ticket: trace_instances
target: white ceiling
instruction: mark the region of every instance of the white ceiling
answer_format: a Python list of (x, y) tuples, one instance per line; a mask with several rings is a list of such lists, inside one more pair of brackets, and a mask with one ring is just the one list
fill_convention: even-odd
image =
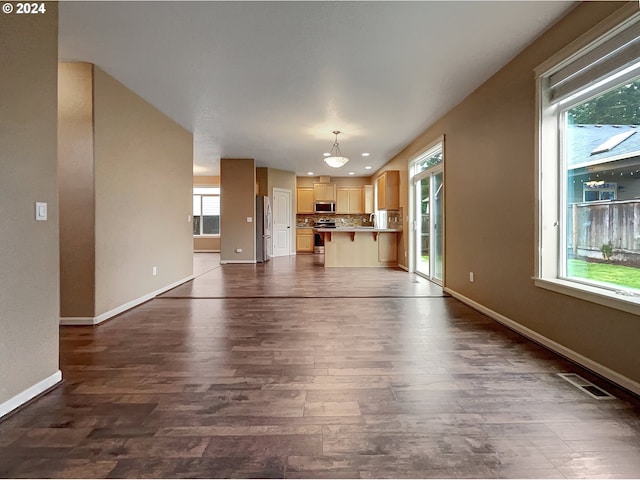
[[(60, 3), (59, 52), (60, 61), (84, 61), (96, 64), (194, 134), (194, 172), (198, 175), (216, 175), (219, 171), (219, 158), (255, 158), (256, 165), (318, 175), (347, 176), (349, 172), (368, 176), (395, 155), (428, 126), (467, 96), (571, 7), (572, 1), (494, 1), (252, 2), (147, 2), (67, 2)], [(322, 153), (330, 150), (336, 129), (345, 132), (338, 137), (342, 153), (352, 160), (337, 170), (324, 165)]]

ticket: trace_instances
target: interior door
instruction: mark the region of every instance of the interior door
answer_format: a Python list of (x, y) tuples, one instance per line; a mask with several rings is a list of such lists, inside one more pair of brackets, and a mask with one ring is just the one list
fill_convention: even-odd
[(291, 251), (291, 199), (291, 190), (273, 188), (273, 231), (272, 235), (273, 249), (273, 257), (290, 255)]

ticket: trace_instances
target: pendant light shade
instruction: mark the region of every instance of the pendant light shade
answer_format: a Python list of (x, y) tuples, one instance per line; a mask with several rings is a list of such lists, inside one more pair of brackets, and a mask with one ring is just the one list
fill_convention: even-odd
[(331, 167), (335, 168), (339, 168), (346, 164), (349, 160), (348, 158), (343, 156), (340, 150), (337, 138), (338, 134), (342, 132), (336, 130), (336, 131), (331, 132), (335, 134), (335, 140), (330, 152), (330, 155), (324, 158), (325, 163)]

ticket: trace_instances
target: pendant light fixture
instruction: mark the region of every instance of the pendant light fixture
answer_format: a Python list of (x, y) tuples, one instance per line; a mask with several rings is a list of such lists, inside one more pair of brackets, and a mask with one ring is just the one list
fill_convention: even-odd
[(328, 166), (335, 168), (339, 168), (346, 164), (349, 160), (348, 158), (343, 156), (340, 150), (338, 142), (337, 137), (341, 132), (337, 130), (332, 132), (335, 136), (335, 140), (329, 155), (324, 160)]

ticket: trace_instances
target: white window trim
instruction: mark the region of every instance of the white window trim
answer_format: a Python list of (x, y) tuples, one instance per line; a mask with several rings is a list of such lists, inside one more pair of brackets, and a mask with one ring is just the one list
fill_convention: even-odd
[[(562, 274), (559, 270), (561, 247), (560, 225), (563, 209), (560, 204), (563, 192), (558, 195), (558, 187), (563, 188), (558, 161), (560, 157), (558, 127), (557, 123), (559, 104), (551, 105), (545, 93), (545, 81), (551, 71), (560, 65), (569, 61), (612, 30), (638, 13), (638, 3), (631, 1), (547, 60), (535, 69), (536, 85), (536, 94), (535, 183), (536, 200), (535, 209), (535, 270), (533, 279), (535, 286), (640, 316), (640, 297), (630, 296), (611, 287), (600, 287), (562, 278)], [(557, 198), (559, 201), (542, 201), (546, 198)]]

